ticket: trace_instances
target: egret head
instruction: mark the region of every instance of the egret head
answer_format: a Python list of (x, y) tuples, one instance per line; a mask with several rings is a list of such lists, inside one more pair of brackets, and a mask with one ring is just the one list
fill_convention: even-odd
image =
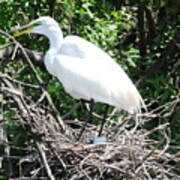
[(59, 25), (58, 24), (53, 18), (46, 16), (42, 17), (41, 17), (37, 19), (26, 25), (25, 25), (18, 29), (19, 31), (20, 29), (20, 32), (15, 34), (14, 37), (20, 36), (24, 34), (31, 33), (41, 34), (44, 35), (48, 36), (52, 34), (54, 32), (60, 31)]

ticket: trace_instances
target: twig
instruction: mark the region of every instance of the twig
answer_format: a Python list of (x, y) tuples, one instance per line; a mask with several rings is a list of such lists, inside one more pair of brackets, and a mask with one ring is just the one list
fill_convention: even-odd
[(62, 119), (65, 119), (78, 108), (81, 104), (80, 102), (76, 103), (75, 104), (66, 114), (62, 116)]
[(11, 77), (6, 74), (4, 74), (0, 72), (0, 78), (5, 78), (11, 81), (24, 86), (32, 88), (38, 89), (42, 88), (38, 85), (35, 85), (27, 83), (22, 82), (15, 79)]
[(49, 179), (51, 180), (55, 180), (55, 179), (54, 175), (53, 175), (51, 170), (48, 164), (48, 163), (45, 152), (44, 151), (41, 144), (38, 142), (36, 142), (36, 145), (38, 150), (40, 154), (44, 165)]

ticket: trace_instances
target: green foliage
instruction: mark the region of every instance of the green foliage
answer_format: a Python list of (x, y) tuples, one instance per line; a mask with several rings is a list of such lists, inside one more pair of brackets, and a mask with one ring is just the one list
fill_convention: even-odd
[[(147, 99), (147, 103), (154, 102), (148, 109), (151, 110), (172, 101), (179, 96), (178, 79), (179, 73), (176, 64), (179, 57), (179, 45), (176, 41), (176, 37), (179, 32), (179, 12), (180, 1), (129, 1), (130, 5), (128, 6), (108, 0), (59, 0), (55, 1), (45, 0), (33, 0), (29, 1), (23, 0), (8, 0), (0, 3), (0, 29), (11, 33), (10, 30), (17, 25), (23, 25), (40, 16), (49, 15), (53, 16), (59, 23), (63, 30), (65, 36), (71, 34), (76, 34), (92, 42), (103, 49), (116, 59), (121, 66), (130, 74), (134, 82), (141, 78), (143, 79), (141, 93)], [(61, 115), (65, 114), (72, 106), (72, 104), (76, 102), (65, 93), (62, 86), (57, 79), (38, 69), (39, 75), (47, 82), (46, 87)], [(33, 74), (26, 63), (18, 62), (12, 62), (2, 69), (12, 77), (16, 74), (15, 78), (21, 81), (29, 83), (36, 84), (37, 82)], [(27, 136), (20, 136), (25, 133), (22, 127), (11, 121), (15, 111), (6, 109), (4, 112), (7, 122), (7, 131), (10, 137), (12, 143), (16, 146), (24, 146), (27, 142)], [(25, 35), (18, 39), (25, 47), (33, 50), (46, 52), (48, 46), (48, 42), (44, 37), (33, 35)], [(180, 124), (176, 117), (175, 125), (172, 125), (173, 143), (180, 145), (179, 139), (180, 129)], [(137, 9), (137, 5), (145, 9), (143, 13), (145, 22), (143, 27), (138, 27)], [(143, 57), (141, 54), (140, 39), (140, 31), (144, 28), (146, 53)], [(86, 118), (87, 114), (82, 114), (81, 109), (79, 109), (68, 118), (73, 119), (81, 114), (82, 120)], [(33, 95), (34, 98), (39, 98), (39, 92), (33, 89), (27, 88), (25, 93)], [(156, 121), (171, 122), (174, 116), (170, 114), (164, 117), (160, 117)], [(9, 39), (0, 35), (0, 44), (2, 45), (9, 41)], [(103, 105), (97, 105), (97, 111), (101, 113), (103, 110)], [(147, 18), (147, 11), (150, 10), (153, 19)], [(157, 65), (150, 71), (147, 70), (156, 63)], [(149, 127), (154, 126), (153, 122), (148, 124)], [(154, 27), (152, 22), (154, 22)]]
[(0, 169), (0, 180), (5, 180), (6, 178), (4, 175), (5, 170), (1, 168)]

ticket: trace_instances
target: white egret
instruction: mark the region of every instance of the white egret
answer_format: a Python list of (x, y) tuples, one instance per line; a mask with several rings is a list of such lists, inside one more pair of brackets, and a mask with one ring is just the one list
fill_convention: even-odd
[(63, 38), (63, 34), (58, 24), (55, 20), (50, 17), (41, 17), (22, 27), (23, 30), (15, 35), (15, 37), (19, 36), (26, 33), (33, 33), (40, 34), (45, 36), (49, 39), (50, 43), (50, 47), (44, 58), (44, 62), (48, 72), (53, 75), (57, 77), (64, 87), (65, 91), (73, 97), (73, 98), (104, 103), (117, 107), (118, 109), (122, 109), (130, 113), (137, 113), (141, 112), (141, 108), (145, 107), (144, 102), (141, 96), (135, 86), (127, 75), (124, 71), (109, 55), (99, 48), (90, 42), (80, 37), (72, 35)]

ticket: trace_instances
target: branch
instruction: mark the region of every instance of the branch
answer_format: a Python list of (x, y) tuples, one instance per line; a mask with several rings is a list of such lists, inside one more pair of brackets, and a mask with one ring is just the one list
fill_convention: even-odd
[(148, 41), (147, 44), (150, 44), (154, 38), (156, 34), (156, 27), (152, 14), (151, 10), (146, 7), (145, 8), (145, 12), (148, 29), (147, 40)]
[[(1, 62), (4, 62), (5, 63), (9, 61), (9, 60), (20, 59), (24, 60), (24, 55), (22, 51), (18, 48), (16, 54), (15, 52), (15, 56), (13, 56), (15, 48), (16, 48), (16, 44), (14, 43), (10, 43), (5, 45), (1, 47), (0, 48), (0, 58)], [(45, 70), (45, 67), (43, 61), (43, 57), (44, 57), (43, 53), (29, 50), (29, 49), (24, 48), (25, 51), (28, 56), (36, 66), (40, 67), (43, 70)]]
[(40, 154), (44, 165), (49, 179), (51, 180), (55, 180), (55, 177), (54, 177), (50, 168), (48, 164), (48, 163), (45, 152), (44, 151), (41, 144), (38, 142), (36, 142), (36, 145), (38, 150)]
[(145, 26), (144, 22), (145, 24), (144, 19), (144, 5), (140, 4), (138, 6), (137, 15), (138, 23), (139, 39), (139, 48), (141, 57), (145, 57), (147, 53), (146, 50), (147, 52), (146, 46), (146, 42), (145, 31), (145, 27), (143, 26)]

